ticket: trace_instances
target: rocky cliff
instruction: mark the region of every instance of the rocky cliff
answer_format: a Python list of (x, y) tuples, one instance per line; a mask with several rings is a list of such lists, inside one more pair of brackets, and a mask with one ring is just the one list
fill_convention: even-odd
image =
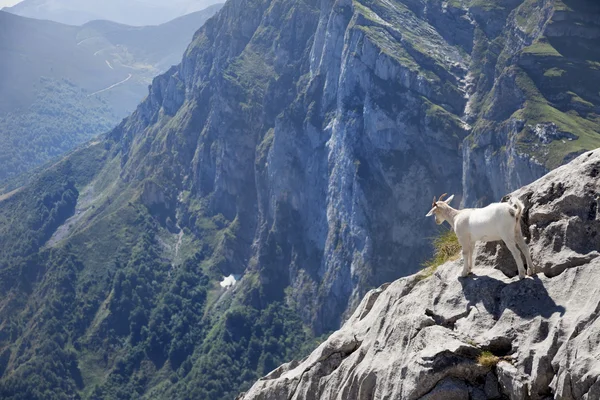
[(526, 279), (509, 278), (497, 268), (517, 271), (513, 260), (501, 252), (480, 247), (473, 276), (458, 278), (462, 260), (445, 263), (430, 277), (418, 274), (389, 283), (368, 292), (350, 319), (304, 360), (283, 365), (256, 383), (241, 399), (245, 400), (314, 399), (445, 399), (600, 399), (600, 310), (598, 282), (600, 278), (600, 185), (597, 178), (600, 171), (600, 150), (584, 154), (541, 179), (510, 194), (526, 203), (524, 223), (537, 274)]
[(258, 276), (264, 291), (250, 295), (256, 305), (283, 298), (293, 304), (317, 333), (336, 328), (355, 307), (366, 290), (397, 277), (415, 272), (430, 250), (427, 238), (434, 234), (433, 227), (422, 224), (421, 215), (433, 195), (449, 190), (463, 195), (463, 205), (486, 203), (535, 179), (578, 154), (599, 145), (597, 71), (598, 7), (584, 2), (538, 1), (379, 1), (267, 2), (239, 0), (231, 3), (197, 35), (182, 64), (154, 81), (149, 97), (135, 114), (110, 135), (122, 157), (123, 179), (144, 179), (156, 173), (156, 165), (168, 165), (157, 180), (171, 203), (162, 205), (181, 226), (193, 227), (189, 204), (176, 200), (186, 193), (203, 203), (202, 214), (209, 218), (221, 213), (229, 223), (237, 220), (238, 240), (228, 242), (218, 267), (224, 272)]

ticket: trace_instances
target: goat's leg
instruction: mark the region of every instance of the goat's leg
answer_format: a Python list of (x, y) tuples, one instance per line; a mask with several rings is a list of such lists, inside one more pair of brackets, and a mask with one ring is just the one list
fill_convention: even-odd
[(463, 260), (464, 262), (463, 269), (461, 275), (461, 277), (467, 277), (470, 271), (471, 255), (471, 248), (470, 244), (463, 244), (462, 247)]
[(534, 273), (534, 269), (533, 264), (529, 250), (529, 249), (521, 232), (520, 229), (517, 229), (516, 234), (516, 242), (518, 246), (521, 251), (525, 256), (527, 264), (527, 274), (529, 275), (533, 275)]
[(472, 243), (471, 250), (469, 256), (470, 259), (468, 260), (470, 261), (469, 272), (473, 272), (472, 271), (474, 267), (474, 263), (476, 258), (475, 255), (475, 247), (476, 242)]
[(522, 279), (526, 276), (524, 267), (523, 262), (521, 258), (521, 255), (514, 241), (504, 239), (504, 241), (506, 245), (511, 252), (517, 264), (519, 276), (520, 279)]

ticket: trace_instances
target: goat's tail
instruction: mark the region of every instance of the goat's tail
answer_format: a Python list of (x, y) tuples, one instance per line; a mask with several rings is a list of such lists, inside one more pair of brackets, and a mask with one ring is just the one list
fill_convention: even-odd
[(521, 200), (515, 197), (514, 196), (511, 200), (512, 205), (514, 208), (516, 212), (515, 218), (517, 222), (518, 223), (519, 223), (523, 212), (525, 207)]

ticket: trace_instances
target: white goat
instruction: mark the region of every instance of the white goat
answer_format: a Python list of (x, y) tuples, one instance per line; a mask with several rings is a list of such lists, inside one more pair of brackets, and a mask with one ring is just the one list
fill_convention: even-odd
[(533, 275), (533, 265), (529, 251), (521, 232), (520, 220), (524, 207), (523, 203), (517, 199), (510, 199), (514, 204), (504, 203), (494, 203), (482, 208), (456, 210), (449, 205), (454, 195), (443, 201), (444, 193), (437, 202), (433, 197), (432, 208), (426, 216), (435, 215), (435, 220), (438, 225), (448, 221), (455, 233), (461, 246), (464, 260), (464, 266), (461, 276), (465, 277), (471, 272), (473, 265), (473, 256), (476, 240), (485, 242), (503, 240), (506, 245), (511, 252), (517, 264), (520, 279), (525, 278), (525, 272), (520, 252), (517, 247), (522, 251), (525, 256), (527, 264), (527, 274)]

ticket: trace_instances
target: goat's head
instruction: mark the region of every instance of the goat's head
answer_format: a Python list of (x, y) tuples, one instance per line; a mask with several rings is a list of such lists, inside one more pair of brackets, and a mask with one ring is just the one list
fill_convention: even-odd
[(432, 205), (432, 209), (427, 213), (426, 218), (434, 214), (436, 222), (439, 226), (445, 220), (443, 215), (445, 210), (449, 205), (449, 204), (453, 199), (455, 195), (451, 195), (448, 199), (444, 201), (443, 198), (448, 194), (444, 192), (436, 202), (436, 196), (434, 196)]

